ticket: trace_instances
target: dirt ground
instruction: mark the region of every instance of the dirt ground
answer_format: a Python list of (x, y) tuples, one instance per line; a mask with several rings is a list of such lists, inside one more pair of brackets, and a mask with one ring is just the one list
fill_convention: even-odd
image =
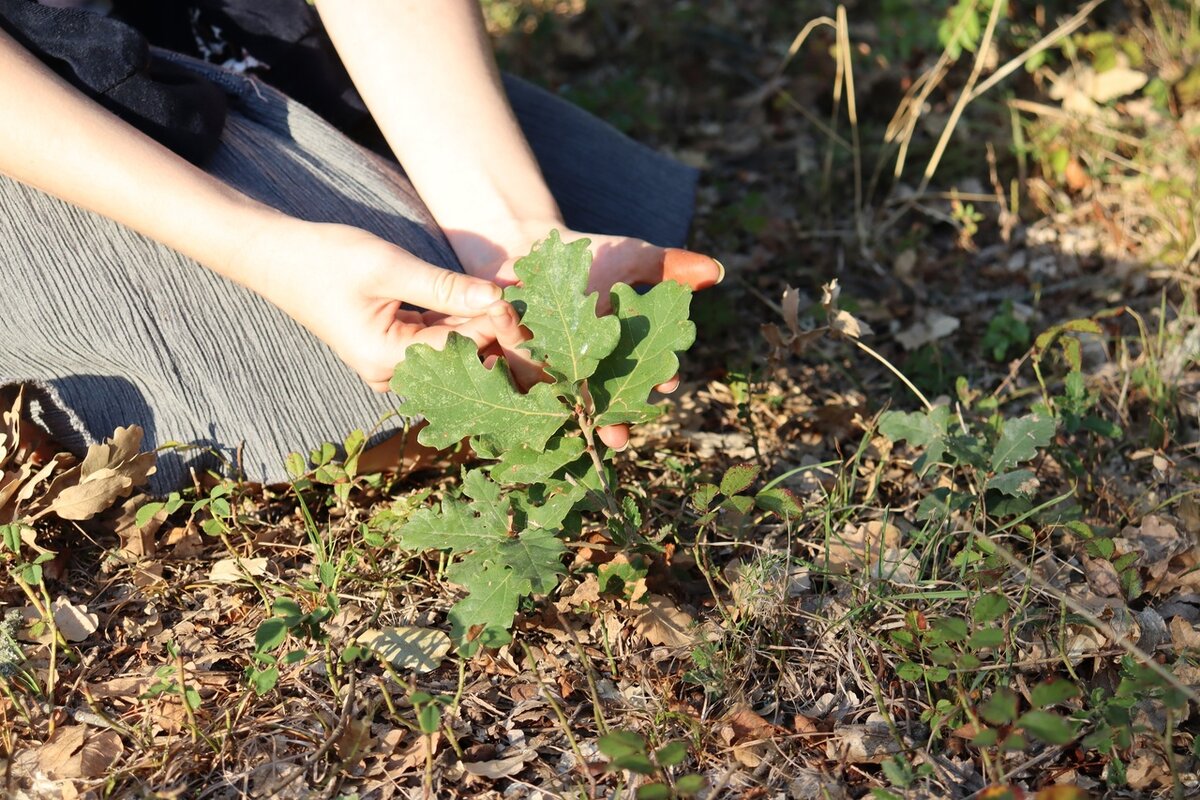
[[(603, 525), (582, 526), (555, 591), (523, 600), (508, 644), (463, 658), (451, 651), (446, 614), (462, 592), (446, 578), (446, 558), (397, 546), (405, 519), (458, 484), (456, 466), (396, 476), (359, 475), (335, 446), (298, 459), (295, 485), (268, 487), (212, 476), (165, 504), (136, 494), (87, 519), (64, 518), (63, 487), (87, 484), (86, 463), (56, 462), (10, 396), (0, 437), (0, 556), (11, 579), (0, 592), (0, 744), (7, 797), (554, 798), (1067, 798), (1200, 796), (1200, 512), (1197, 452), (1200, 333), (1200, 19), (1187, 2), (1002, 3), (938, 2), (495, 0), (484, 4), (502, 66), (566, 96), (635, 137), (702, 170), (692, 247), (722, 260), (728, 279), (692, 300), (699, 340), (683, 358), (682, 386), (615, 461), (622, 493), (636, 509), (644, 544), (617, 548)], [(94, 460), (135, 485), (153, 462), (128, 430)]]

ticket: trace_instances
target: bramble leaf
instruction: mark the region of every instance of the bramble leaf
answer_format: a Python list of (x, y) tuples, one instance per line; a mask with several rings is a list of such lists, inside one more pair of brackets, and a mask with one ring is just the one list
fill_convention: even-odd
[(409, 347), (404, 361), (397, 365), (391, 384), (392, 391), (404, 396), (414, 409), (429, 421), (417, 436), (421, 443), (434, 448), (445, 448), (471, 435), (477, 435), (493, 449), (501, 451), (525, 445), (539, 451), (568, 418), (569, 410), (557, 397), (552, 385), (539, 383), (524, 395), (516, 388), (502, 359), (490, 371), (481, 363), (476, 344), (470, 339), (457, 333), (451, 333), (442, 352), (420, 343)]
[(653, 388), (676, 375), (679, 367), (677, 353), (687, 350), (695, 340), (695, 325), (688, 320), (691, 292), (689, 288), (674, 282), (665, 282), (657, 285), (643, 296), (625, 284), (614, 285), (612, 293), (613, 313), (620, 322), (620, 339), (614, 351), (603, 360), (588, 384), (597, 409), (596, 424), (641, 423), (659, 416), (660, 410), (648, 404), (647, 400)]
[(523, 285), (506, 288), (505, 297), (522, 313), (522, 323), (534, 336), (524, 346), (535, 358), (546, 363), (547, 372), (558, 380), (576, 383), (592, 375), (602, 359), (616, 347), (620, 331), (619, 321), (611, 316), (598, 317), (596, 313), (598, 293), (586, 294), (592, 258), (589, 249), (589, 240), (583, 239), (565, 245), (556, 229), (526, 256), (517, 261), (514, 268)]

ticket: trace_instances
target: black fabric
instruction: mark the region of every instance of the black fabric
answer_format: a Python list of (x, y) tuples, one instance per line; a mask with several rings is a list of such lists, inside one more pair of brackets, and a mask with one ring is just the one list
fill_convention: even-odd
[(33, 0), (0, 0), (0, 26), (75, 86), (135, 126), (194, 163), (202, 163), (216, 149), (227, 111), (227, 101), (220, 88), (152, 54), (150, 45), (216, 62), (255, 60), (254, 74), (315, 111), (336, 127), (372, 147), (382, 139), (315, 13), (304, 0), (114, 0), (111, 18), (81, 10), (46, 7)]
[(133, 28), (121, 22), (81, 10), (45, 7), (31, 0), (0, 0), (0, 26), (69, 82), (130, 123), (194, 163), (201, 163), (216, 149), (227, 112), (226, 97), (217, 87), (167, 62), (152, 59), (146, 39)]
[(369, 115), (313, 8), (304, 0), (114, 0), (113, 14), (141, 31), (152, 45), (217, 63), (227, 60), (239, 61), (249, 55), (262, 65), (251, 70), (254, 75), (310, 108), (344, 132), (352, 133), (371, 124)]

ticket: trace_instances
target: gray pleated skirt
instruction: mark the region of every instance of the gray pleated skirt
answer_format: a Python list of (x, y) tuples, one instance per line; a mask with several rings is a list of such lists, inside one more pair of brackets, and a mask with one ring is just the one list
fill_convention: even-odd
[[(355, 428), (369, 429), (400, 404), (394, 395), (374, 393), (319, 340), (267, 301), (130, 229), (0, 176), (0, 386), (28, 382), (40, 420), (63, 444), (77, 450), (108, 435), (118, 426), (136, 424), (145, 428), (147, 448), (175, 442), (199, 447), (165, 449), (151, 488), (158, 493), (179, 487), (192, 467), (238, 464), (248, 480), (270, 482), (286, 479), (283, 461), (289, 452), (341, 440)], [(221, 147), (205, 169), (248, 194), (297, 218), (362, 227), (439, 266), (461, 269), (449, 245), (398, 165), (355, 144), (312, 112), (257, 80), (171, 55), (220, 85), (231, 95), (231, 110)], [(569, 226), (578, 230), (635, 236), (664, 246), (682, 246), (691, 220), (696, 173), (636, 143), (585, 112), (521, 80), (505, 78), (510, 99)]]

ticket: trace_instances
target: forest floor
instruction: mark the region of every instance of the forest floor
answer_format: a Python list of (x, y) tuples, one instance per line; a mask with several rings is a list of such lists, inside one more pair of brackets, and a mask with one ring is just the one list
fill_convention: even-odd
[[(138, 494), (101, 513), (88, 506), (138, 482), (152, 463), (129, 430), (79, 464), (45, 460), (44, 444), (8, 397), (0, 445), (0, 552), (9, 578), (0, 589), (0, 753), (5, 797), (318, 798), (1040, 798), (1200, 796), (1200, 320), (1200, 12), (1185, 2), (1009, 2), (913, 2), (732, 1), (494, 0), (484, 3), (503, 66), (581, 104), (637, 138), (703, 171), (692, 247), (722, 259), (729, 278), (692, 301), (699, 341), (683, 358), (682, 385), (614, 464), (652, 549), (616, 551), (603, 530), (584, 530), (558, 589), (521, 605), (511, 643), (463, 658), (449, 652), (447, 612), (462, 592), (445, 579), (445, 560), (396, 547), (398, 525), (458, 481), (457, 467), (400, 476), (359, 476), (333, 445), (298, 460), (294, 486), (261, 487), (228, 478), (203, 481), (164, 507)], [(749, 501), (767, 488), (796, 502), (798, 513), (773, 514)]]

